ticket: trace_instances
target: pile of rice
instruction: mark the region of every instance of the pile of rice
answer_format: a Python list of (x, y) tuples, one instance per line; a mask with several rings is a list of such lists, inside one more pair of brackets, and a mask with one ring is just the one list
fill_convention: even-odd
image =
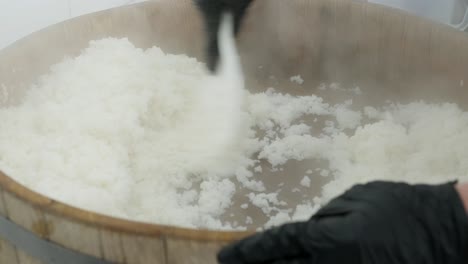
[[(233, 81), (233, 87), (224, 87), (221, 79), (207, 75), (204, 64), (186, 56), (166, 54), (157, 47), (146, 50), (136, 48), (127, 39), (103, 39), (94, 42), (76, 58), (69, 58), (56, 65), (32, 87), (19, 105), (0, 109), (0, 169), (33, 190), (78, 207), (114, 216), (141, 221), (195, 228), (223, 229), (227, 230), (276, 225), (286, 222), (306, 219), (322, 205), (354, 184), (379, 179), (395, 181), (436, 183), (454, 179), (465, 179), (468, 171), (468, 114), (453, 104), (428, 104), (421, 101), (406, 105), (390, 104), (377, 108), (354, 109), (351, 100), (335, 106), (316, 96), (296, 96), (278, 93), (272, 88), (262, 93), (236, 92), (234, 85), (241, 85)], [(262, 174), (282, 170), (291, 160), (310, 165), (297, 175), (289, 175), (280, 185), (270, 186)], [(232, 208), (247, 211), (255, 207), (265, 216), (263, 220), (247, 213), (242, 221), (230, 221), (226, 215)], [(286, 193), (298, 193), (297, 204), (292, 204), (280, 198)], [(307, 86), (300, 76), (294, 76), (291, 81)], [(233, 200), (241, 193), (246, 202), (238, 203)], [(283, 185), (294, 180), (294, 190)], [(315, 183), (323, 179), (327, 182), (322, 188)]]

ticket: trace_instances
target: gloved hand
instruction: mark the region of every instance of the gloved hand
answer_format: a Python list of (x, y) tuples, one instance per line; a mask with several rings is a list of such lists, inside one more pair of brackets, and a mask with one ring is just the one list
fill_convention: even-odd
[(205, 26), (207, 37), (206, 51), (207, 57), (207, 64), (210, 71), (215, 71), (219, 60), (219, 51), (217, 34), (218, 34), (222, 16), (224, 12), (231, 12), (234, 18), (234, 31), (236, 35), (240, 28), (241, 22), (248, 7), (253, 0), (195, 0), (196, 5), (198, 6), (204, 18)]
[(270, 263), (347, 264), (455, 264), (468, 263), (468, 219), (461, 200), (453, 183), (433, 186), (427, 185), (411, 185), (400, 183), (375, 182), (356, 186), (332, 201), (306, 222), (288, 224), (252, 236), (222, 249), (218, 256), (221, 264), (266, 264)]

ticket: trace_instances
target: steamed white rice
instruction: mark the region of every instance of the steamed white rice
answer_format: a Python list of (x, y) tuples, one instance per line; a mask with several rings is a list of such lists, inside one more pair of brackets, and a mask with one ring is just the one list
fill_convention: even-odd
[[(32, 87), (19, 105), (0, 109), (0, 169), (23, 184), (43, 194), (78, 207), (114, 216), (155, 223), (197, 228), (226, 229), (244, 229), (257, 220), (247, 215), (241, 224), (221, 219), (223, 215), (233, 204), (233, 196), (240, 191), (246, 192), (246, 203), (234, 205), (246, 210), (257, 207), (267, 216), (267, 221), (256, 225), (270, 226), (290, 221), (306, 219), (323, 204), (354, 184), (379, 179), (396, 181), (436, 183), (454, 179), (465, 179), (468, 171), (468, 113), (453, 104), (428, 104), (420, 101), (407, 105), (388, 105), (381, 108), (353, 109), (352, 100), (334, 106), (315, 95), (301, 97), (278, 93), (272, 88), (263, 93), (253, 94), (246, 92), (229, 106), (225, 104), (233, 94), (205, 72), (204, 65), (187, 56), (166, 54), (158, 48), (143, 50), (136, 48), (127, 39), (102, 39), (94, 42), (76, 58), (69, 58), (56, 65)], [(270, 189), (259, 175), (263, 171), (279, 170), (291, 160), (308, 162), (319, 161), (328, 166), (317, 169), (311, 166), (297, 175), (296, 190)], [(309, 194), (298, 204), (289, 204), (280, 198), (285, 191)], [(320, 133), (311, 133), (313, 124), (302, 122), (307, 117), (326, 119)], [(317, 178), (324, 178), (329, 181), (314, 198), (307, 190), (313, 188)], [(268, 166), (260, 166), (260, 161), (267, 162)]]

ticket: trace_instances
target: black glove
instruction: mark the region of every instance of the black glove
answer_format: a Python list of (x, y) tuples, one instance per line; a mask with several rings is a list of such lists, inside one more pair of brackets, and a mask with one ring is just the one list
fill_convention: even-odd
[(207, 44), (206, 48), (207, 58), (207, 64), (210, 71), (215, 71), (218, 63), (219, 56), (218, 37), (217, 39), (222, 16), (224, 12), (229, 12), (233, 15), (234, 21), (234, 31), (237, 35), (241, 24), (242, 19), (248, 7), (253, 0), (194, 0), (201, 11), (204, 18), (207, 37)]
[(348, 264), (468, 264), (468, 219), (462, 203), (453, 183), (434, 186), (426, 185), (411, 185), (400, 183), (374, 182), (364, 185), (357, 185), (341, 196), (333, 200), (316, 214), (307, 222), (288, 224), (252, 236), (222, 249), (218, 256), (220, 263), (227, 264), (266, 264), (271, 263)]

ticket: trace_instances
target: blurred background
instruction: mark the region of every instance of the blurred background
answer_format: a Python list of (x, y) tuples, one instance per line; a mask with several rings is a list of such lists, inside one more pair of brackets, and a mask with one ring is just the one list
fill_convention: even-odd
[[(13, 0), (0, 0), (0, 49), (5, 47), (20, 38), (47, 26), (73, 17), (118, 6), (141, 2), (146, 0)], [(366, 0), (368, 1), (403, 9), (409, 12), (426, 17), (448, 24), (457, 29), (467, 31), (468, 25), (468, 0)]]
[(0, 0), (0, 50), (16, 40), (40, 29), (67, 19), (89, 13), (110, 8), (145, 1), (143, 0)]

